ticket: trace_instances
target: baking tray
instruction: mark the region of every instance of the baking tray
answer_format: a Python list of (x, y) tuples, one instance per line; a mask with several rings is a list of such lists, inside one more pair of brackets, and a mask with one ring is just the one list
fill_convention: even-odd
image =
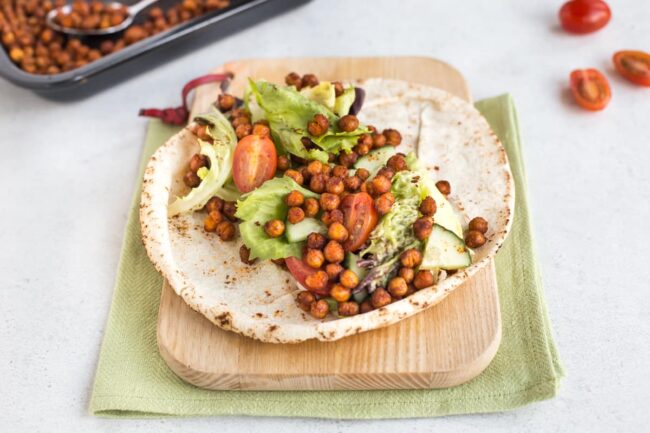
[[(19, 86), (37, 91), (38, 93), (55, 94), (68, 93), (83, 84), (91, 83), (91, 86), (83, 86), (84, 90), (93, 91), (122, 81), (129, 76), (142, 72), (187, 51), (191, 43), (201, 43), (210, 42), (262, 21), (289, 9), (305, 3), (311, 0), (232, 0), (230, 7), (208, 13), (150, 37), (82, 67), (54, 75), (39, 75), (26, 73), (11, 61), (6, 50), (0, 46), (0, 76)], [(104, 38), (85, 39), (91, 45), (98, 45)], [(169, 0), (158, 3), (163, 8), (174, 2)], [(140, 15), (140, 20), (146, 16), (146, 11)], [(134, 0), (124, 2), (124, 4), (134, 3)], [(163, 46), (168, 49), (160, 50)]]

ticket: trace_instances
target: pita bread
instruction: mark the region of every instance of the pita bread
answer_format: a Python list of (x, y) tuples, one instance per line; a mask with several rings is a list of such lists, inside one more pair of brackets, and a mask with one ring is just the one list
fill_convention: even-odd
[(511, 226), (514, 206), (514, 187), (504, 148), (485, 120), (472, 105), (448, 93), (435, 88), (395, 80), (369, 79), (353, 82), (366, 90), (366, 100), (359, 116), (361, 121), (378, 127), (399, 129), (403, 136), (400, 152), (417, 151), (419, 159), (435, 180), (447, 179), (452, 185), (451, 200), (463, 215), (484, 217), (489, 223), (486, 245), (475, 250), (472, 266), (440, 280), (436, 285), (419, 291), (405, 299), (365, 314), (344, 318), (315, 319), (295, 306), (295, 292), (299, 289), (290, 274), (267, 260), (246, 266), (239, 259), (240, 240), (233, 242), (221, 242), (218, 237), (203, 230), (203, 213), (167, 218), (167, 205), (173, 197), (185, 193), (182, 178), (187, 162), (198, 149), (198, 143), (194, 135), (187, 130), (179, 132), (158, 149), (149, 162), (144, 175), (140, 214), (143, 239), (148, 255), (158, 270), (187, 304), (221, 328), (266, 342), (277, 343), (296, 343), (311, 339), (330, 341), (395, 323), (434, 305), (487, 264), (502, 244)]

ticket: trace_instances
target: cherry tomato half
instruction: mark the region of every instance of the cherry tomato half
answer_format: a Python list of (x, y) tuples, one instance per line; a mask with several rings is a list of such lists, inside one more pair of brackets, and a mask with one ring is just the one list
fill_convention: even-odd
[(297, 282), (301, 284), (305, 288), (315, 294), (322, 296), (328, 296), (331, 286), (331, 284), (320, 290), (316, 290), (306, 287), (305, 281), (308, 276), (317, 272), (318, 270), (311, 267), (302, 260), (295, 257), (288, 257), (284, 259), (288, 269)]
[(582, 69), (573, 71), (570, 76), (570, 82), (571, 90), (576, 101), (581, 107), (591, 111), (598, 111), (604, 109), (611, 99), (611, 92), (608, 80), (602, 73), (595, 69)]
[(644, 86), (650, 86), (650, 54), (640, 51), (631, 51), (627, 50), (617, 52), (613, 57), (614, 64), (618, 72), (626, 79), (636, 84)]
[(594, 32), (604, 27), (611, 20), (611, 11), (607, 3), (601, 0), (572, 0), (564, 3), (559, 12), (559, 17), (562, 27), (567, 31), (579, 34), (584, 34)]
[(270, 138), (256, 135), (248, 135), (241, 139), (236, 146), (233, 159), (233, 179), (236, 186), (240, 192), (245, 193), (253, 190), (274, 176), (277, 168), (277, 155), (275, 147)]
[(341, 208), (344, 214), (344, 224), (350, 234), (343, 246), (346, 251), (356, 251), (367, 241), (373, 229), (377, 226), (378, 214), (374, 206), (372, 197), (368, 193), (360, 192), (359, 193), (351, 194), (345, 196), (341, 203)]

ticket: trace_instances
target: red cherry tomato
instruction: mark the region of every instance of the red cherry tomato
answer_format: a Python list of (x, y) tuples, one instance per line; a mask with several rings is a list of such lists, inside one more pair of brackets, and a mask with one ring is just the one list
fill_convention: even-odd
[(305, 288), (315, 294), (322, 296), (328, 296), (331, 286), (331, 284), (320, 290), (315, 290), (307, 287), (304, 280), (310, 275), (316, 273), (318, 270), (311, 267), (302, 260), (295, 257), (288, 257), (284, 259), (287, 267), (294, 278)]
[(591, 111), (598, 111), (604, 109), (611, 99), (611, 90), (607, 78), (597, 70), (593, 69), (582, 69), (573, 71), (570, 76), (570, 84), (573, 95), (579, 105), (584, 108)]
[(256, 135), (248, 135), (241, 139), (236, 146), (233, 159), (233, 179), (236, 186), (240, 192), (245, 193), (253, 190), (274, 176), (277, 168), (277, 155), (275, 147), (270, 138)]
[(372, 231), (377, 226), (378, 215), (374, 205), (372, 197), (367, 193), (363, 192), (351, 194), (345, 196), (341, 203), (341, 208), (344, 214), (344, 224), (350, 234), (343, 246), (346, 251), (356, 251), (367, 241)]
[(650, 86), (650, 54), (640, 51), (631, 51), (627, 50), (617, 52), (613, 57), (614, 64), (618, 72), (626, 79), (636, 84), (644, 86)]
[(608, 23), (611, 18), (611, 11), (607, 3), (601, 0), (572, 0), (564, 3), (559, 12), (559, 17), (562, 27), (567, 31), (579, 34), (584, 34), (594, 32), (602, 28)]

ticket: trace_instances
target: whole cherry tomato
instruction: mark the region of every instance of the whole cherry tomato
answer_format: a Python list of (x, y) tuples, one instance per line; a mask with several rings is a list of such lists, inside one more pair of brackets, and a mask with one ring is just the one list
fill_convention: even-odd
[(625, 50), (617, 52), (613, 57), (614, 64), (618, 72), (626, 79), (636, 84), (643, 86), (650, 86), (650, 54), (640, 51)]
[(256, 135), (248, 135), (241, 139), (236, 146), (233, 158), (233, 179), (236, 186), (240, 192), (245, 193), (253, 190), (274, 176), (277, 168), (277, 155), (275, 147), (270, 138)]
[(346, 251), (356, 251), (367, 241), (372, 231), (377, 226), (378, 216), (377, 210), (375, 209), (372, 197), (368, 193), (362, 192), (352, 194), (347, 194), (341, 203), (341, 208), (344, 214), (344, 224), (348, 231), (349, 236), (343, 246)]
[(611, 92), (608, 80), (602, 73), (595, 69), (582, 69), (574, 70), (570, 75), (570, 82), (571, 90), (576, 101), (581, 107), (591, 111), (598, 111), (604, 109), (611, 99)]
[(604, 27), (611, 20), (611, 11), (607, 3), (601, 0), (572, 0), (564, 3), (559, 12), (559, 17), (562, 27), (569, 32), (580, 34), (584, 34), (594, 32)]
[(311, 267), (302, 260), (295, 257), (288, 257), (284, 259), (289, 271), (298, 283), (311, 292), (320, 296), (327, 296), (331, 287), (331, 284), (320, 290), (311, 289), (305, 285), (305, 281), (308, 276), (317, 272), (318, 270)]

